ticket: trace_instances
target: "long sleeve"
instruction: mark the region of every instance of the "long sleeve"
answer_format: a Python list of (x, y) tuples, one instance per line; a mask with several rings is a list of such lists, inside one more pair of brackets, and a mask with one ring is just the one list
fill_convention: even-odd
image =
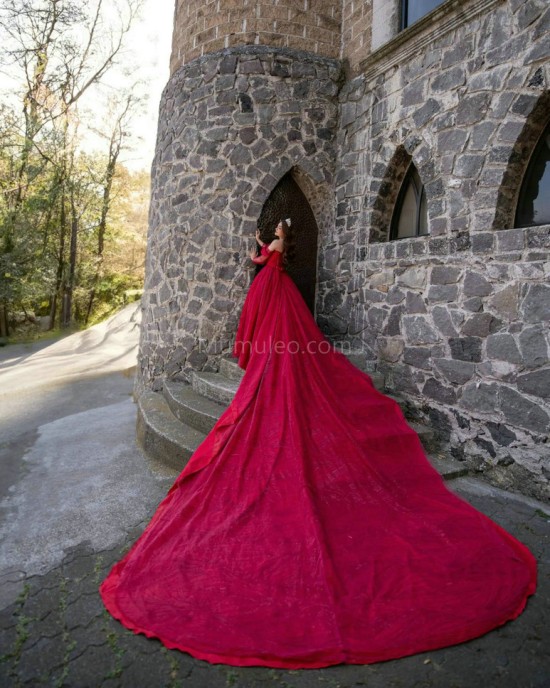
[(264, 244), (261, 248), (260, 255), (254, 258), (252, 258), (252, 261), (258, 264), (264, 264), (267, 260), (272, 252), (267, 245), (268, 244)]

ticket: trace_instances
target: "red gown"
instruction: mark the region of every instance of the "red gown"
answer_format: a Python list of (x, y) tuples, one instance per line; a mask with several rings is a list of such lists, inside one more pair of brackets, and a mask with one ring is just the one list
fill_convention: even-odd
[(245, 373), (235, 397), (162, 500), (148, 526), (123, 559), (114, 565), (99, 589), (106, 608), (128, 628), (206, 661), (238, 666), (255, 665), (292, 669), (322, 667), (341, 663), (368, 664), (456, 644), (481, 635), (519, 616), (536, 587), (536, 560), (526, 546), (486, 516), (450, 491), (427, 459), (417, 434), (409, 427), (397, 403), (374, 388), (370, 377), (353, 366), (322, 334), (293, 280), (283, 269), (280, 252), (264, 250), (256, 262), (268, 260), (251, 285), (243, 306), (233, 352)]

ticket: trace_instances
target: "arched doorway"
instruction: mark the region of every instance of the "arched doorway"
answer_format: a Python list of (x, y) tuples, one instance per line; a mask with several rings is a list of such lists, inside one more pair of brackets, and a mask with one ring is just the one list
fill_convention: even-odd
[(293, 265), (288, 268), (288, 274), (294, 281), (313, 315), (315, 307), (317, 260), (318, 229), (313, 212), (305, 196), (293, 178), (292, 173), (288, 172), (280, 180), (265, 203), (258, 222), (262, 241), (269, 242), (275, 238), (274, 230), (280, 219), (290, 217), (295, 230), (296, 244), (296, 258)]

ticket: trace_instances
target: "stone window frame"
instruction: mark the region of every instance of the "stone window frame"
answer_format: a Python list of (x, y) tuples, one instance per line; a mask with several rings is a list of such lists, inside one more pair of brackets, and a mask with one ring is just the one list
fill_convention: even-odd
[(369, 204), (367, 224), (370, 229), (368, 239), (368, 245), (399, 242), (406, 239), (390, 240), (390, 233), (392, 220), (403, 184), (412, 163), (415, 167), (425, 190), (428, 215), (428, 233), (412, 237), (406, 237), (407, 241), (413, 240), (423, 242), (429, 240), (431, 235), (431, 228), (430, 205), (433, 199), (430, 192), (430, 184), (437, 174), (434, 165), (429, 161), (423, 166), (418, 165), (412, 153), (408, 151), (406, 144), (401, 144), (396, 147), (390, 160), (385, 166), (383, 173), (379, 179), (374, 179), (371, 189), (375, 194), (374, 200), (366, 200)]
[(405, 29), (401, 30), (401, 0), (373, 0), (372, 15), (371, 53), (357, 66), (366, 79), (372, 79), (389, 70), (412, 59), (422, 50), (447, 33), (455, 30), (479, 15), (488, 11), (506, 0), (447, 0)]
[[(389, 228), (389, 241), (399, 241), (405, 239), (420, 238), (418, 237), (429, 236), (429, 232), (427, 211), (427, 196), (425, 186), (415, 165), (411, 158), (411, 160), (403, 178), (393, 210)], [(415, 226), (415, 234), (410, 236), (402, 237), (398, 237), (398, 226), (409, 184), (412, 184), (415, 190), (416, 211)], [(428, 231), (425, 233), (419, 233), (421, 209), (423, 197), (425, 202), (426, 212), (426, 224)], [(418, 191), (415, 181), (415, 175), (417, 178), (420, 186)]]
[(377, 186), (377, 193), (372, 206), (370, 222), (368, 224), (370, 228), (368, 244), (387, 242), (390, 232), (391, 220), (400, 190), (408, 168), (412, 160), (412, 156), (406, 150), (404, 146), (398, 146), (394, 152), (392, 157), (387, 165), (383, 175)]
[(534, 224), (519, 224), (520, 220), (519, 213), (527, 192), (534, 186), (535, 182), (533, 178), (535, 164), (544, 151), (542, 149), (550, 147), (550, 117), (546, 126), (543, 130), (538, 140), (535, 145), (531, 155), (524, 175), (520, 184), (514, 222), (514, 228), (524, 228), (530, 226), (540, 226), (550, 224), (550, 217), (545, 217), (543, 222), (537, 222)]
[[(533, 155), (540, 139), (546, 129), (550, 124), (550, 89), (541, 94), (527, 116), (523, 127), (514, 144), (511, 145), (507, 158), (507, 162), (497, 194), (494, 217), (492, 225), (493, 230), (504, 230), (516, 228), (515, 222), (521, 190)], [(547, 225), (531, 225), (535, 227), (542, 227)], [(526, 229), (529, 227), (521, 227), (520, 229)]]

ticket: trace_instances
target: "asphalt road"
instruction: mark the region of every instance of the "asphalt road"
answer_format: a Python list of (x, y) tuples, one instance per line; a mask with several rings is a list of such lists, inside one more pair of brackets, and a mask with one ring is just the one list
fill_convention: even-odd
[(128, 530), (144, 519), (162, 492), (168, 489), (175, 476), (174, 472), (151, 463), (136, 444), (135, 433), (136, 408), (132, 398), (135, 361), (139, 332), (135, 319), (138, 307), (134, 305), (96, 328), (55, 341), (2, 347), (0, 353), (0, 579), (16, 572), (25, 574), (2, 588), (0, 601), (10, 602), (21, 592), (24, 576), (46, 573), (62, 562), (66, 550), (85, 541), (97, 549), (106, 549), (121, 541)]
[(546, 688), (550, 683), (550, 648), (547, 631), (550, 612), (550, 521), (548, 505), (492, 487), (474, 478), (458, 478), (448, 486), (525, 543), (539, 561), (539, 586), (519, 618), (467, 643), (373, 665), (340, 665), (323, 669), (286, 671), (259, 667), (244, 668), (210, 664), (176, 650), (168, 651), (159, 641), (131, 633), (105, 611), (98, 593), (99, 583), (143, 530), (178, 474), (148, 461), (135, 441), (136, 407), (132, 399), (133, 375), (138, 332), (129, 310), (126, 325), (123, 318), (81, 339), (76, 335), (52, 344), (0, 349), (0, 648), (0, 686), (20, 686), (168, 688), (360, 688)]

